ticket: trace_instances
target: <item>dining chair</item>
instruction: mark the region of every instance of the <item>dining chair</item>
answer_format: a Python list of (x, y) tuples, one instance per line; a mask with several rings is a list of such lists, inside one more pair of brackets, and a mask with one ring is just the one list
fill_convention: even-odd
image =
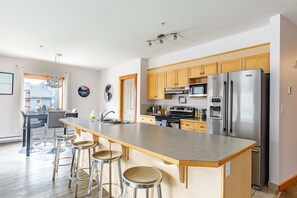
[[(65, 111), (57, 110), (59, 111), (50, 111), (48, 112), (48, 116), (46, 125), (46, 129), (48, 132), (48, 129), (53, 129), (54, 134), (53, 139), (53, 147), (49, 149), (46, 149), (44, 152), (48, 154), (54, 154), (56, 151), (56, 129), (60, 129), (65, 128), (65, 125), (59, 121), (60, 119), (65, 118)], [(66, 150), (62, 148), (60, 151), (61, 152), (65, 151)]]
[[(21, 153), (26, 153), (26, 146), (27, 124), (27, 117), (24, 111), (20, 111), (22, 116), (22, 149), (18, 152)], [(45, 127), (45, 122), (42, 120), (37, 120), (31, 123), (31, 129), (35, 129)], [(31, 131), (30, 142), (31, 147), (30, 150), (31, 153), (38, 152), (42, 150), (43, 149), (39, 147), (35, 147), (32, 143), (33, 143), (33, 131)]]

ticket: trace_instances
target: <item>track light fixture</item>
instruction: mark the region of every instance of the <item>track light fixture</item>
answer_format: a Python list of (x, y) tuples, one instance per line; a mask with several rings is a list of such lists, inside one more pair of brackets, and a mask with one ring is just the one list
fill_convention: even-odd
[(157, 38), (149, 40), (147, 40), (148, 46), (151, 47), (153, 42), (158, 41), (159, 41), (160, 44), (163, 44), (164, 43), (164, 39), (167, 38), (169, 38), (173, 36), (173, 40), (177, 40), (178, 33), (169, 33), (167, 34), (159, 34), (157, 37)]

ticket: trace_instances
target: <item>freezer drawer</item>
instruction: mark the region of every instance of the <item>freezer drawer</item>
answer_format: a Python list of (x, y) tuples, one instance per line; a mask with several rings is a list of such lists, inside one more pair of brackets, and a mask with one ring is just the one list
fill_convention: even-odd
[(261, 170), (261, 154), (262, 156), (261, 152), (261, 148), (257, 147), (256, 147), (252, 149), (252, 184), (255, 189), (260, 189), (263, 182), (262, 180), (265, 178), (261, 178), (262, 173)]

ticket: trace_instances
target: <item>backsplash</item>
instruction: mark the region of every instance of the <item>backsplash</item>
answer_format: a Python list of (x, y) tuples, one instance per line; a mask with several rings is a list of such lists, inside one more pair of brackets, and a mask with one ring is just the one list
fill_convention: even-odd
[[(197, 109), (202, 108), (206, 108), (207, 106), (207, 99), (206, 97), (198, 98), (190, 98), (186, 95), (174, 95), (173, 94), (172, 99), (164, 100), (155, 100), (154, 103), (154, 105), (159, 105), (168, 110), (170, 106), (189, 106), (197, 108)], [(146, 114), (146, 110), (151, 106), (152, 106), (153, 104), (142, 104), (141, 107), (141, 114)], [(187, 100), (186, 104), (179, 104), (179, 96), (186, 96), (186, 100)]]

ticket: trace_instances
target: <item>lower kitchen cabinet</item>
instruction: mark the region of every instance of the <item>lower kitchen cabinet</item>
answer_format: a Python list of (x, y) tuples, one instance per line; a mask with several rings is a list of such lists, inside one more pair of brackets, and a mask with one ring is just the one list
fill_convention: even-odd
[(155, 125), (155, 116), (144, 115), (140, 115), (139, 118), (139, 122), (148, 124), (152, 124)]
[(206, 132), (207, 130), (207, 126), (206, 122), (194, 120), (181, 119), (180, 122), (180, 128), (184, 130), (198, 132)]

